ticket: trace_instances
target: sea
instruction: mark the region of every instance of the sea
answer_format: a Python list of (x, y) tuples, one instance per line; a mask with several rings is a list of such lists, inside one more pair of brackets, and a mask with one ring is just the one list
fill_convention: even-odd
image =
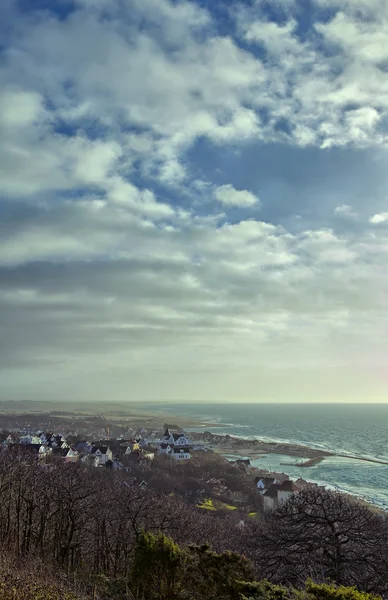
[[(204, 422), (204, 426), (191, 429), (198, 431), (205, 430), (216, 433), (274, 442), (297, 444), (341, 454), (346, 456), (333, 456), (312, 467), (302, 468), (297, 466), (298, 458), (283, 455), (268, 454), (251, 462), (253, 466), (271, 471), (284, 472), (294, 479), (300, 477), (336, 490), (354, 495), (388, 511), (388, 465), (367, 462), (359, 459), (364, 458), (372, 458), (388, 462), (388, 404), (221, 404), (207, 404), (199, 403), (185, 403), (163, 404), (163, 412), (198, 419)], [(283, 467), (282, 462), (294, 463)], [(355, 455), (358, 459), (346, 457)]]

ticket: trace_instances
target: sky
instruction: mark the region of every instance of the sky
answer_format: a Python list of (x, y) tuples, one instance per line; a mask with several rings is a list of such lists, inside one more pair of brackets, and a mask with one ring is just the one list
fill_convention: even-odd
[(388, 397), (388, 2), (380, 0), (0, 0), (0, 398), (6, 400), (145, 400), (293, 402), (386, 401)]

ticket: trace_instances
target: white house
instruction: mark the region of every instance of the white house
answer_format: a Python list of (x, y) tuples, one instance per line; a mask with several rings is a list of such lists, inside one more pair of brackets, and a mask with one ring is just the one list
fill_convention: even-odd
[(167, 428), (164, 434), (159, 443), (158, 453), (161, 454), (173, 455), (176, 460), (186, 460), (191, 458), (190, 449), (193, 445), (189, 438), (183, 433), (170, 433)]
[(99, 466), (104, 465), (108, 460), (112, 461), (113, 454), (112, 453), (111, 449), (107, 446), (94, 446), (91, 451), (91, 455), (96, 458), (95, 462), (95, 466)]
[(281, 504), (285, 502), (294, 494), (298, 494), (300, 491), (298, 487), (290, 480), (287, 480), (282, 483), (275, 483), (270, 485), (268, 489), (264, 491), (263, 495), (264, 505), (264, 509), (269, 511), (274, 509)]
[(278, 495), (278, 500), (279, 504), (282, 504), (288, 500), (291, 496), (295, 494), (299, 494), (300, 491), (298, 487), (291, 481), (285, 481), (281, 484), (279, 484)]
[(65, 462), (78, 462), (79, 456), (79, 454), (77, 450), (70, 448), (69, 448), (65, 457)]
[(183, 434), (179, 433), (171, 433), (167, 439), (166, 440), (166, 435), (164, 436), (163, 441), (175, 447), (186, 447), (191, 446), (193, 445), (191, 441)]
[(158, 451), (159, 454), (169, 454), (172, 452), (173, 446), (172, 446), (167, 443), (162, 442), (159, 446)]
[(176, 460), (189, 460), (191, 457), (191, 455), (188, 447), (174, 447), (172, 450), (171, 456)]
[(48, 455), (52, 453), (52, 448), (48, 447), (46, 444), (42, 444), (39, 449), (39, 454), (38, 452), (39, 459), (43, 459), (42, 460), (46, 459)]

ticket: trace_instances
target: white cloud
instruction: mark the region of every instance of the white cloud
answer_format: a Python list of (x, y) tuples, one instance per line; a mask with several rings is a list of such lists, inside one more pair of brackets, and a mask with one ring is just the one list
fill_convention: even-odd
[(355, 211), (354, 210), (352, 206), (345, 204), (341, 205), (340, 205), (335, 208), (334, 212), (336, 215), (340, 215), (342, 217), (356, 218), (357, 216), (357, 212)]
[[(337, 175), (333, 166), (332, 184), (315, 180), (308, 206), (294, 206), (302, 217), (289, 226), (293, 206), (285, 206), (295, 186), (293, 170), (285, 161), (265, 178), (266, 205), (257, 219), (229, 222), (216, 208), (256, 209), (260, 206), (253, 164), (259, 144), (277, 143), (288, 152), (297, 146), (372, 148), (386, 145), (384, 129), (388, 114), (388, 84), (382, 63), (386, 58), (386, 12), (374, 17), (364, 0), (329, 2), (341, 10), (327, 22), (318, 22), (303, 39), (298, 37), (297, 14), (290, 0), (282, 24), (267, 21), (264, 1), (236, 9), (236, 29), (221, 35), (211, 13), (191, 2), (172, 3), (166, 0), (103, 1), (77, 0), (78, 9), (65, 18), (42, 12), (17, 16), (18, 36), (9, 33), (10, 46), (0, 66), (0, 194), (2, 199), (0, 227), (0, 310), (2, 330), (2, 379), (11, 391), (24, 374), (27, 382), (38, 381), (37, 395), (52, 377), (53, 384), (95, 380), (73, 373), (108, 373), (117, 397), (128, 388), (128, 364), (136, 392), (154, 384), (154, 392), (182, 378), (182, 389), (197, 389), (193, 370), (218, 373), (209, 383), (244, 368), (304, 365), (346, 364), (355, 347), (373, 349), (385, 314), (387, 247), (383, 229), (354, 220), (359, 210), (351, 195), (343, 198), (336, 190)], [(226, 162), (216, 174), (197, 159), (203, 143)], [(253, 162), (235, 175), (228, 160), (251, 142)], [(371, 224), (383, 223), (388, 217), (371, 199)], [(330, 152), (314, 150), (321, 160), (334, 161)], [(354, 8), (355, 4), (371, 16), (364, 23)], [(149, 376), (150, 367), (160, 371), (154, 382)], [(325, 215), (340, 231), (328, 228)], [(221, 174), (230, 183), (217, 186)], [(209, 197), (216, 201), (206, 215)]]
[(257, 21), (250, 24), (245, 34), (245, 39), (249, 42), (260, 42), (272, 54), (281, 55), (287, 53), (298, 54), (303, 47), (298, 41), (294, 34), (297, 24), (295, 20), (291, 19), (284, 25), (280, 25), (274, 22)]
[(258, 203), (258, 199), (255, 195), (250, 192), (246, 190), (238, 190), (234, 188), (232, 184), (225, 184), (214, 189), (214, 198), (226, 206), (245, 207), (250, 207), (255, 205)]
[(25, 127), (31, 125), (41, 117), (44, 113), (42, 98), (37, 92), (20, 90), (10, 88), (4, 89), (0, 93), (0, 127), (15, 128)]
[(388, 213), (379, 213), (381, 214), (376, 214), (369, 219), (370, 223), (375, 224), (379, 224), (384, 222), (388, 220)]
[(329, 41), (340, 46), (346, 53), (354, 59), (359, 59), (368, 62), (375, 63), (383, 60), (388, 57), (388, 52), (386, 46), (388, 35), (388, 30), (386, 24), (379, 19), (371, 21), (364, 21), (355, 17), (351, 17), (348, 13), (338, 12), (330, 22), (324, 24), (322, 23), (315, 26), (318, 31)]
[[(333, 359), (336, 348), (352, 347), (354, 339), (347, 341), (357, 319), (359, 339), (370, 336), (376, 326), (373, 318), (385, 305), (385, 296), (381, 291), (380, 273), (384, 239), (363, 236), (362, 241), (340, 237), (332, 231), (321, 229), (293, 233), (282, 227), (254, 220), (219, 226), (206, 217), (193, 219), (174, 214), (174, 227), (152, 226), (132, 204), (141, 200), (139, 189), (121, 189), (125, 197), (133, 197), (129, 203), (90, 199), (37, 209), (36, 217), (14, 224), (4, 224), (7, 235), (0, 236), (0, 312), (7, 343), (3, 346), (2, 365), (18, 363), (28, 379), (28, 368), (38, 359), (41, 371), (60, 380), (74, 372), (74, 362), (83, 373), (103, 370), (109, 378), (119, 365), (131, 364), (140, 376), (152, 365), (166, 374), (173, 367), (183, 373), (194, 367), (203, 371), (216, 364), (218, 369), (241, 369), (257, 363), (270, 368), (281, 359), (282, 365), (303, 364), (322, 365)], [(115, 398), (121, 397), (117, 383), (112, 388)], [(155, 198), (150, 197), (152, 219), (159, 217), (153, 214)], [(23, 326), (23, 339), (16, 334)]]

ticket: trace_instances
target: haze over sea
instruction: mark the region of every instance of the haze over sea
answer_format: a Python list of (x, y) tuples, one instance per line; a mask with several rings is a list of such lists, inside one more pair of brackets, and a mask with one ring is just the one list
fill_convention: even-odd
[[(201, 404), (177, 404), (163, 405), (163, 410), (175, 415), (187, 415), (203, 419), (208, 423), (214, 423), (214, 427), (207, 425), (206, 430), (214, 432), (263, 440), (299, 444), (344, 454), (388, 460), (388, 404)], [(287, 462), (296, 462), (295, 458), (269, 454), (264, 458), (253, 461), (253, 465), (260, 468), (281, 470), (287, 473), (293, 478), (301, 477), (363, 498), (383, 508), (388, 509), (388, 466), (334, 456), (326, 458), (322, 463), (310, 468), (293, 467), (280, 465), (287, 457)]]

